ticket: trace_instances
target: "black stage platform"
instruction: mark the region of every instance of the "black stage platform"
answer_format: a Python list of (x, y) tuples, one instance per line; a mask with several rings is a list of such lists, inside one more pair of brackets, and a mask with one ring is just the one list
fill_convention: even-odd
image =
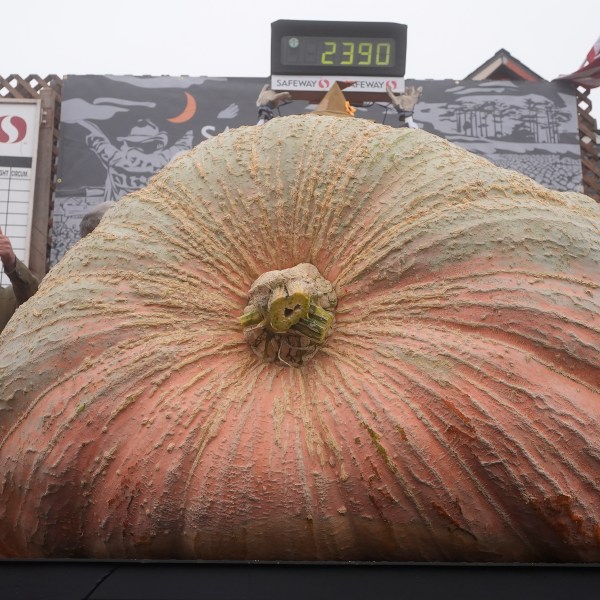
[(414, 600), (444, 599), (449, 600), (583, 600), (600, 598), (600, 565), (483, 565), (479, 564), (293, 563), (122, 561), (14, 561), (0, 561), (0, 600), (206, 600), (382, 600), (388, 598)]

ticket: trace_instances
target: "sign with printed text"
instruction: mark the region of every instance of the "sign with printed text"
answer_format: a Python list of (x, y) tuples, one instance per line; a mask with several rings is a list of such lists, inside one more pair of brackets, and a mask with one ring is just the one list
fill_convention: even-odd
[[(28, 261), (35, 180), (35, 172), (40, 116), (40, 100), (0, 99), (0, 226), (3, 232), (10, 240), (16, 256), (24, 262)], [(0, 285), (11, 285), (8, 277), (0, 269)]]
[[(290, 75), (271, 75), (271, 89), (279, 91), (311, 91), (324, 92), (330, 89), (335, 82), (347, 82), (349, 76), (345, 75), (333, 75), (324, 77), (314, 76)], [(352, 84), (343, 89), (344, 93), (363, 92), (376, 92), (385, 95), (388, 88), (395, 93), (403, 93), (405, 89), (404, 78), (394, 77), (354, 76), (351, 78)]]

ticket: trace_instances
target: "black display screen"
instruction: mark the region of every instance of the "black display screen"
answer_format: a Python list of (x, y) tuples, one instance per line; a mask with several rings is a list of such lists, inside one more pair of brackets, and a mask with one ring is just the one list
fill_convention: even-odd
[(279, 20), (271, 24), (271, 75), (297, 74), (305, 76), (316, 75), (329, 75), (387, 77), (404, 77), (406, 58), (406, 25), (394, 23)]
[(328, 66), (340, 69), (351, 67), (380, 68), (395, 67), (396, 57), (395, 40), (391, 38), (361, 37), (305, 36), (284, 36), (281, 41), (281, 64), (287, 66)]

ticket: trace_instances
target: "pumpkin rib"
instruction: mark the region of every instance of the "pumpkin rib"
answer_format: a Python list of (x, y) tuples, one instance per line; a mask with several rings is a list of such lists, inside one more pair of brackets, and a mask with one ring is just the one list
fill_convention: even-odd
[[(368, 420), (360, 412), (356, 406), (349, 402), (348, 394), (341, 395), (351, 407), (353, 412), (357, 418), (359, 429), (363, 428), (368, 434), (369, 439), (372, 444), (374, 449), (383, 457), (388, 467), (400, 484), (402, 493), (415, 509), (419, 517), (427, 526), (431, 526), (431, 522), (427, 517), (427, 515), (419, 501), (411, 492), (406, 479), (397, 467), (387, 459), (388, 454), (378, 440), (378, 437), (373, 428), (369, 425)], [(344, 364), (343, 358), (339, 361)], [(350, 442), (346, 445), (351, 447)], [(364, 474), (363, 478), (368, 479)], [(339, 448), (344, 445), (338, 445)], [(324, 385), (325, 389), (328, 386)], [(341, 392), (341, 390), (336, 391)]]
[[(525, 353), (525, 360), (532, 360), (577, 384), (582, 385), (592, 392), (597, 391), (600, 381), (596, 372), (579, 369), (576, 375), (568, 368), (561, 369), (558, 365), (565, 360), (564, 356), (557, 356), (557, 349), (550, 346), (545, 347), (537, 340), (525, 344), (520, 334), (517, 340), (514, 332), (504, 330), (499, 326), (481, 325), (476, 326), (482, 331), (476, 333), (474, 324), (461, 324), (453, 320), (446, 321), (443, 319), (431, 317), (431, 321), (448, 326), (440, 330), (451, 328), (466, 334), (472, 334), (480, 336), (484, 333), (487, 338), (500, 343), (507, 347), (517, 348)], [(587, 362), (583, 359), (579, 358), (582, 362), (586, 362), (591, 367), (595, 365), (591, 362)]]
[[(505, 527), (517, 536), (519, 542), (526, 547), (530, 545), (527, 539), (523, 537), (516, 529), (503, 505), (501, 501), (501, 497), (491, 493), (464, 460), (463, 458), (458, 455), (455, 440), (445, 440), (439, 431), (433, 426), (434, 422), (422, 411), (417, 409), (414, 403), (407, 401), (408, 405), (415, 415), (427, 425), (429, 432), (429, 438), (433, 437), (438, 443), (445, 454), (451, 456), (457, 466), (461, 469), (460, 472), (465, 474), (471, 482), (471, 486), (482, 498), (489, 508), (493, 509), (493, 514), (501, 519)], [(417, 390), (420, 386), (423, 391), (431, 391), (420, 383), (417, 387)], [(393, 378), (389, 380), (399, 386), (401, 382)], [(453, 432), (457, 433), (460, 429), (453, 428)], [(406, 376), (406, 371), (402, 374)], [(435, 420), (440, 420), (437, 416)], [(445, 478), (441, 478), (443, 482)]]
[[(489, 497), (488, 499), (489, 501), (492, 506), (494, 506), (495, 510), (496, 510), (497, 514), (508, 514), (507, 512), (503, 511), (500, 510), (499, 505), (495, 504)], [(454, 453), (454, 452), (451, 446), (446, 446), (447, 450), (452, 453)], [(478, 478), (473, 475), (472, 476), (474, 481), (478, 481)], [(435, 430), (435, 429), (432, 425), (430, 428), (431, 430)], [(463, 469), (463, 472), (468, 472), (468, 469)], [(398, 385), (401, 386), (401, 382), (397, 382)], [(499, 497), (503, 497), (502, 496), (501, 492)], [(431, 425), (431, 422), (429, 422), (429, 425)], [(508, 522), (508, 517), (507, 520)], [(514, 529), (514, 524), (513, 527)]]
[[(403, 404), (414, 416), (417, 421), (423, 422), (430, 427), (427, 428), (430, 433), (436, 431), (431, 422), (415, 404), (408, 401), (406, 396), (401, 398), (404, 400)], [(394, 390), (403, 389), (405, 387), (402, 381), (390, 377), (390, 381), (393, 385), (388, 386), (386, 390), (388, 394)], [(454, 451), (450, 443), (445, 442), (443, 438), (434, 434), (436, 439), (440, 444), (444, 451), (454, 455)], [(485, 490), (479, 484), (478, 480), (470, 473), (471, 480), (476, 488), (485, 495)], [(493, 502), (488, 498), (488, 500), (495, 510), (497, 514), (502, 514), (502, 512), (497, 504)], [(408, 375), (406, 367), (404, 367), (401, 374), (405, 379)], [(443, 481), (443, 479), (439, 473), (436, 473), (436, 477)], [(342, 364), (345, 362), (342, 357), (337, 357)], [(507, 516), (505, 519), (507, 525), (511, 524)], [(384, 398), (386, 397), (385, 393), (381, 392), (381, 397)], [(441, 485), (441, 490), (448, 489)], [(465, 468), (465, 464), (461, 464), (461, 467)], [(407, 423), (402, 427), (408, 427)], [(468, 468), (464, 471), (469, 473)], [(366, 421), (361, 420), (361, 424)], [(365, 428), (371, 428), (365, 425)]]
[[(527, 395), (527, 391), (523, 386), (525, 382), (524, 380), (518, 388), (515, 383), (495, 379), (494, 382), (499, 383), (513, 390)], [(463, 369), (473, 369), (473, 361), (464, 360), (459, 362), (461, 362)], [(528, 437), (533, 437), (536, 433), (536, 428), (530, 425), (526, 429)], [(498, 407), (495, 411), (496, 416), (500, 415), (498, 408), (505, 408), (500, 401), (500, 394), (495, 400)], [(514, 416), (521, 417), (521, 413), (514, 409), (510, 412)], [(570, 403), (569, 407), (570, 411), (576, 411), (576, 406)], [(589, 478), (586, 483), (594, 485), (594, 482)], [(478, 377), (482, 376), (481, 370), (479, 368), (477, 372)], [(589, 423), (580, 422), (581, 426), (588, 426)], [(463, 375), (463, 381), (468, 382), (469, 379)], [(549, 445), (547, 450), (551, 453), (552, 448)], [(515, 442), (516, 440), (513, 436), (512, 441)], [(498, 375), (503, 374), (499, 370)], [(483, 391), (483, 387), (477, 389)], [(474, 394), (468, 397), (473, 398)], [(544, 439), (542, 435), (539, 439)], [(546, 406), (547, 411), (550, 407)], [(566, 397), (563, 399), (569, 401)], [(493, 366), (491, 362), (489, 366)], [(596, 489), (598, 487), (596, 483)]]

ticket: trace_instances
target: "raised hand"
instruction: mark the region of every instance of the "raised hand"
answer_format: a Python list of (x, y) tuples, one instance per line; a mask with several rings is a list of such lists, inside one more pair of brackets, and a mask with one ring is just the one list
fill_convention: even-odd
[(9, 239), (3, 232), (0, 227), (0, 258), (4, 267), (5, 271), (9, 272), (13, 270), (16, 266), (16, 256), (12, 247), (12, 245)]

